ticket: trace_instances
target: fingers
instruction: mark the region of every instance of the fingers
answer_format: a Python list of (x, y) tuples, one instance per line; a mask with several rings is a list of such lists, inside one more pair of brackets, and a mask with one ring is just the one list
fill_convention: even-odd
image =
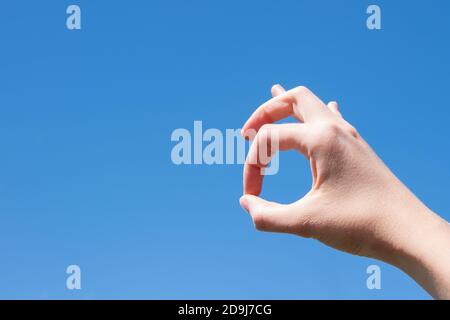
[(328, 105), (327, 105), (332, 112), (341, 118), (342, 118), (342, 114), (340, 113), (338, 103), (334, 101), (330, 102), (329, 101)]
[[(304, 122), (329, 118), (332, 114), (330, 111), (321, 100), (305, 87), (297, 87), (297, 88), (284, 92), (273, 98), (262, 105), (253, 113), (242, 128), (244, 135), (247, 130), (252, 129), (257, 131), (265, 124), (275, 122), (293, 115)], [(280, 92), (277, 87), (276, 93)]]
[[(275, 97), (280, 95), (286, 92), (286, 90), (279, 84), (277, 84), (273, 86), (271, 90), (272, 96)], [(299, 117), (294, 114), (290, 115), (290, 116), (294, 117), (297, 121), (301, 121)]]
[(257, 133), (248, 153), (244, 167), (243, 181), (244, 189), (244, 194), (259, 195), (262, 189), (263, 175), (263, 170), (270, 162), (274, 154), (280, 150), (286, 150), (295, 149), (307, 155), (307, 146), (310, 139), (310, 135), (307, 124), (290, 123), (288, 124), (276, 124), (264, 125)]
[(289, 209), (289, 206), (267, 201), (255, 196), (249, 195), (245, 195), (240, 198), (240, 203), (243, 209), (247, 211), (251, 216), (256, 228), (261, 231), (280, 232), (292, 232), (292, 230), (295, 226), (295, 217)]
[(271, 91), (273, 97), (275, 97), (284, 93), (285, 91), (285, 89), (279, 84), (275, 84), (277, 85), (272, 86)]
[(285, 205), (274, 202), (270, 202), (256, 196), (250, 195), (245, 195), (240, 198), (240, 204), (242, 208), (250, 214), (256, 228), (261, 231), (290, 233), (309, 238), (314, 237), (317, 229), (317, 220), (312, 217), (318, 216), (316, 210), (318, 206), (317, 200), (309, 198), (307, 194), (306, 196), (292, 204)]

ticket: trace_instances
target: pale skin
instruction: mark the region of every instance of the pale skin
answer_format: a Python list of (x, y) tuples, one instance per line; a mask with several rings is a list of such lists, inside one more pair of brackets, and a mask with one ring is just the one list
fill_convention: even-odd
[[(396, 177), (350, 124), (342, 116), (336, 102), (325, 104), (307, 88), (299, 87), (286, 91), (278, 84), (272, 88), (273, 98), (262, 105), (252, 114), (243, 127), (242, 132), (244, 136), (252, 130), (257, 132), (250, 149), (244, 169), (244, 193), (239, 203), (251, 216), (256, 228), (262, 231), (289, 233), (308, 238), (314, 238), (331, 247), (353, 254), (379, 259), (395, 266), (407, 273), (436, 299), (450, 299), (450, 224), (429, 209)], [(270, 202), (259, 197), (263, 180), (261, 170), (269, 161), (258, 161), (261, 156), (259, 150), (269, 148), (270, 156), (279, 150), (270, 150), (270, 137), (277, 137), (280, 151), (296, 149), (310, 161), (313, 183), (310, 191), (296, 202), (289, 204)], [(278, 124), (274, 123), (290, 116), (296, 118), (298, 123)]]

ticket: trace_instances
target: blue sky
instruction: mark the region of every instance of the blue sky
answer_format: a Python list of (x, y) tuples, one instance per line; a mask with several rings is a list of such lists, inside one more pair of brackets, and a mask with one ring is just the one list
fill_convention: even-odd
[[(345, 117), (354, 125), (389, 166), (426, 204), (449, 220), (449, 144), (450, 22), (448, 1), (331, 1), (320, 0), (300, 1), (136, 1), (19, 1), (2, 3), (0, 21), (0, 298), (55, 298), (72, 299), (109, 298), (338, 298), (385, 299), (400, 298), (429, 298), (423, 290), (399, 270), (379, 262), (334, 251), (317, 242), (292, 236), (256, 232), (237, 202), (241, 193), (242, 166), (175, 166), (170, 159), (172, 131), (177, 128), (192, 128), (194, 120), (202, 120), (204, 128), (240, 128), (255, 107), (269, 98), (271, 84), (279, 82), (288, 88), (306, 84), (325, 101), (337, 100)], [(266, 180), (263, 197), (282, 202), (295, 201), (311, 184), (308, 163), (294, 152), (280, 155), (280, 173)], [(366, 7), (374, 2), (382, 8), (382, 31), (369, 31), (366, 27)], [(66, 7), (72, 3), (82, 7), (82, 31), (69, 31), (66, 27)], [(77, 263), (82, 269), (82, 291), (66, 290), (66, 266)], [(366, 267), (376, 262), (382, 268), (382, 290), (366, 289)]]

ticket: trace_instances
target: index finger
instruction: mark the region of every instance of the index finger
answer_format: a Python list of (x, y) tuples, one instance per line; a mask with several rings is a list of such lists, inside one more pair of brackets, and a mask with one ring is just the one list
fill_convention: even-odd
[(242, 128), (243, 135), (247, 130), (252, 129), (258, 131), (264, 124), (273, 123), (277, 121), (288, 117), (292, 115), (304, 122), (314, 121), (312, 120), (327, 118), (331, 116), (331, 112), (320, 99), (305, 87), (300, 86), (280, 94), (260, 106), (250, 117)]

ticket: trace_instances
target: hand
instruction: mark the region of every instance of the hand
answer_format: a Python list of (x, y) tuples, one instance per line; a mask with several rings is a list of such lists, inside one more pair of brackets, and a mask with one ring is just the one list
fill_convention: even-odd
[[(242, 129), (244, 136), (252, 130), (258, 131), (249, 151), (244, 169), (244, 195), (240, 200), (241, 206), (249, 212), (258, 230), (290, 233), (309, 238), (314, 238), (334, 248), (354, 254), (377, 258), (395, 265), (409, 273), (435, 297), (450, 297), (450, 228), (448, 223), (433, 213), (414, 196), (395, 176), (377, 156), (352, 125), (343, 119), (335, 102), (326, 105), (304, 86), (286, 91), (279, 85), (272, 87), (273, 98), (259, 107), (250, 117)], [(261, 158), (261, 150), (269, 150), (269, 158), (279, 150), (296, 149), (309, 160), (312, 174), (312, 189), (295, 203), (285, 205), (264, 200), (258, 196), (261, 192), (263, 177), (261, 170), (269, 163)], [(302, 123), (277, 124), (272, 123), (292, 115)], [(277, 143), (278, 149), (273, 147), (274, 138)], [(432, 252), (441, 259), (431, 257)], [(446, 263), (446, 267), (441, 267), (442, 263)]]

